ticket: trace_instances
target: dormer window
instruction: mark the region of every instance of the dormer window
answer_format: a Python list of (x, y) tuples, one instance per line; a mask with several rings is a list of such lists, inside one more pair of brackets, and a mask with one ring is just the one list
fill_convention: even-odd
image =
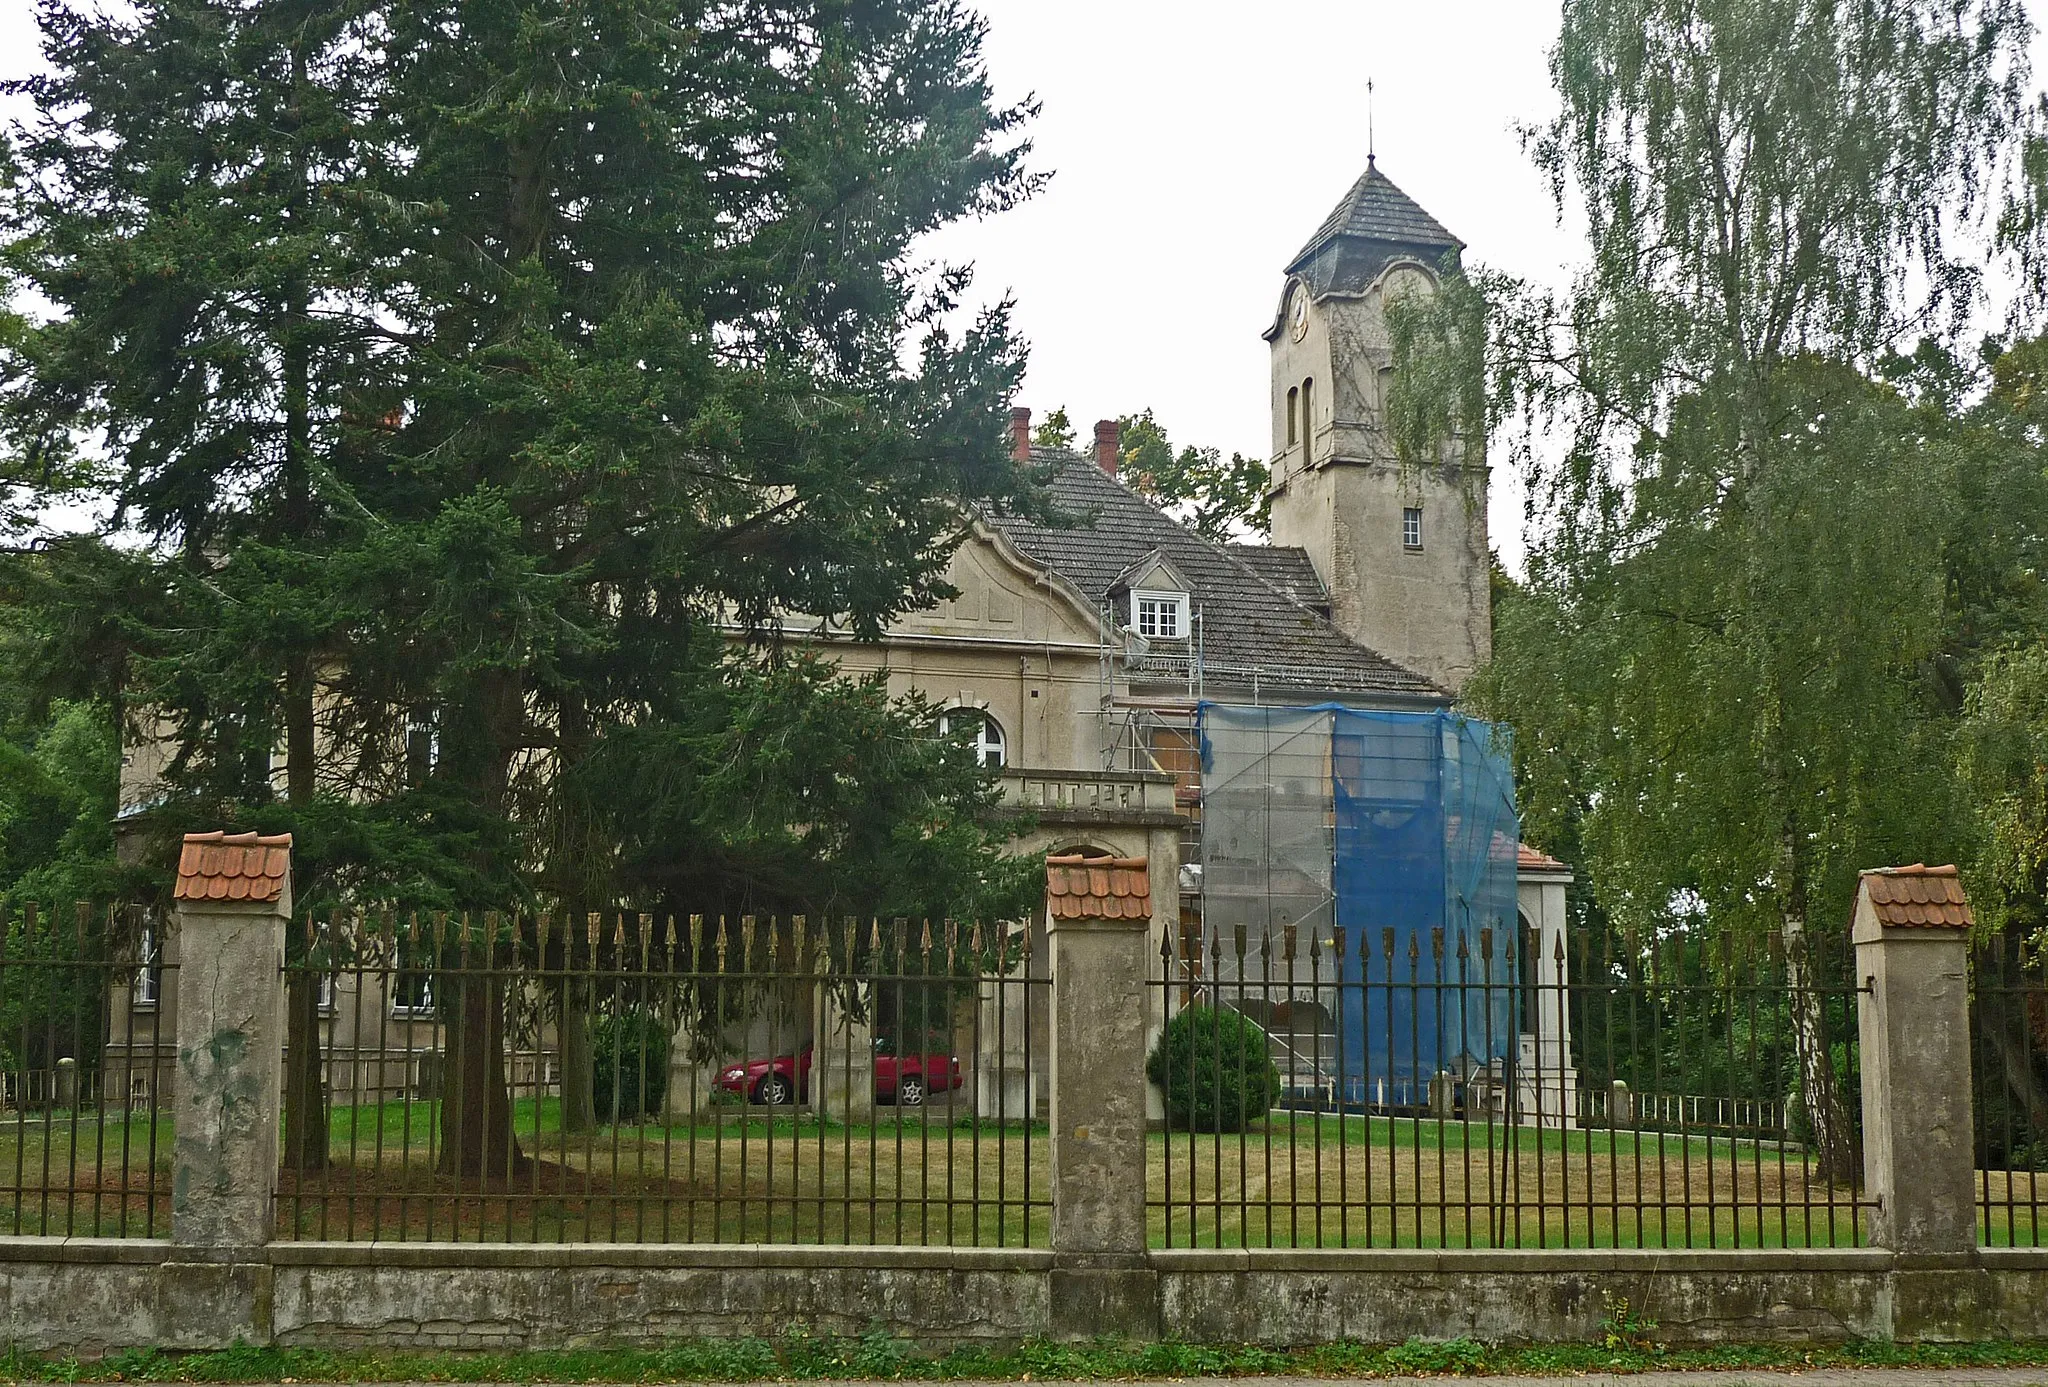
[(1149, 639), (1184, 639), (1188, 631), (1188, 599), (1185, 593), (1156, 591), (1140, 591), (1133, 594), (1134, 626), (1138, 634)]

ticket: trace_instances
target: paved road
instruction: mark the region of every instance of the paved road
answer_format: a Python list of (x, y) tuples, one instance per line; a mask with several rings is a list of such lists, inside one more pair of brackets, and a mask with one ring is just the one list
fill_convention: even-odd
[[(1540, 1376), (1490, 1376), (1462, 1379), (1441, 1376), (1364, 1379), (1377, 1387), (1453, 1387), (1462, 1380), (1488, 1387), (1616, 1387), (2048, 1387), (2048, 1367), (2023, 1368), (1893, 1369), (1882, 1368), (1790, 1370), (1746, 1369)], [(1274, 1376), (1231, 1379), (1166, 1379), (1175, 1382), (1230, 1384), (1241, 1383), (1248, 1387), (1332, 1387), (1343, 1379)], [(1019, 1387), (1015, 1379), (990, 1382), (958, 1381), (944, 1387)], [(806, 1387), (875, 1387), (871, 1379), (836, 1382), (818, 1381)], [(1073, 1384), (1033, 1378), (1029, 1387), (1103, 1387), (1100, 1383)], [(396, 1384), (392, 1387), (446, 1387), (442, 1384)], [(248, 1387), (280, 1387), (284, 1384), (244, 1384)], [(508, 1384), (477, 1384), (473, 1387), (513, 1387)], [(695, 1384), (691, 1387), (720, 1387), (716, 1384)]]
[[(1365, 1379), (1377, 1387), (1455, 1387), (1458, 1382), (1472, 1382), (1482, 1387), (1672, 1387), (1832, 1387), (2048, 1387), (2048, 1367), (2000, 1369), (1844, 1369), (1780, 1370), (1746, 1369), (1540, 1376), (1416, 1377)], [(1176, 1382), (1229, 1384), (1240, 1383), (1247, 1387), (1332, 1387), (1343, 1379), (1274, 1376), (1230, 1379), (1167, 1379)], [(1002, 1382), (957, 1381), (944, 1387), (1018, 1387), (1014, 1380)], [(1034, 1378), (1028, 1387), (1103, 1387), (1100, 1383), (1072, 1384)], [(873, 1383), (820, 1383), (809, 1387), (873, 1387)]]

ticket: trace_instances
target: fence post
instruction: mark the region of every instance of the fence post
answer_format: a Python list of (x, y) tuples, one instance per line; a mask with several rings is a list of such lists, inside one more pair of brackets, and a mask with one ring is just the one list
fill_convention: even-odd
[(1973, 1125), (1968, 1003), (1967, 945), (1972, 917), (1954, 866), (1931, 868), (1918, 865), (1862, 873), (1852, 926), (1859, 978), (1868, 990), (1858, 993), (1865, 1188), (1876, 1204), (1870, 1219), (1873, 1243), (1912, 1256), (1970, 1254), (1976, 1250)]
[(1146, 1259), (1147, 1101), (1144, 1048), (1149, 1012), (1146, 995), (1151, 903), (1146, 859), (1048, 858), (1048, 937), (1051, 958), (1050, 1131), (1052, 1214), (1052, 1321), (1063, 1337), (1084, 1338), (1105, 1334), (1154, 1339), (1159, 1323), (1157, 1278)]
[(874, 1072), (875, 1056), (872, 1016), (873, 996), (870, 987), (869, 1014), (858, 1014), (852, 1004), (828, 983), (820, 983), (819, 1022), (813, 1049), (812, 1107), (819, 1118), (851, 1126), (875, 1122)]
[(180, 958), (177, 972), (172, 1241), (183, 1248), (236, 1249), (267, 1245), (273, 1234), (273, 1186), (278, 1170), (285, 1012), (282, 969), (285, 925), (291, 909), (290, 837), (216, 833), (186, 835), (175, 890)]

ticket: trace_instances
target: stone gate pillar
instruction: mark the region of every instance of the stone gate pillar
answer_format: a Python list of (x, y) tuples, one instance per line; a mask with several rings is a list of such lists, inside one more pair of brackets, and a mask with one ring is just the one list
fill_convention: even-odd
[(1871, 1219), (1872, 1241), (1897, 1253), (1917, 1256), (1974, 1253), (1976, 1245), (1967, 947), (1972, 915), (1954, 868), (1916, 865), (1862, 873), (1852, 925), (1859, 982), (1869, 989), (1858, 996), (1866, 1190), (1877, 1205)]
[(1077, 855), (1048, 858), (1048, 924), (1052, 985), (1050, 1144), (1052, 1175), (1052, 1318), (1063, 1337), (1083, 1338), (1103, 1334), (1156, 1338), (1158, 1323), (1157, 1280), (1146, 1259), (1146, 1126), (1148, 1089), (1144, 1069), (1149, 1010), (1146, 995), (1151, 936), (1150, 885), (1146, 858), (1085, 858)]
[(285, 926), (291, 910), (290, 837), (214, 832), (185, 836), (175, 891), (178, 943), (172, 1242), (184, 1248), (255, 1248), (271, 1241), (274, 1227), (273, 1188), (278, 1169), (286, 1015), (282, 972)]

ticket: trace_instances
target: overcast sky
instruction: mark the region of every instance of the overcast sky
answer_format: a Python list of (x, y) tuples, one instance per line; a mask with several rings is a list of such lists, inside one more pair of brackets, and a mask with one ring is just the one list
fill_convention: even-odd
[[(1372, 79), (1378, 167), (1489, 264), (1530, 277), (1558, 279), (1576, 244), (1556, 223), (1548, 191), (1523, 154), (1515, 127), (1553, 110), (1545, 64), (1558, 9), (1540, 0), (1438, 0), (1429, 6), (1368, 0), (1305, 0), (1257, 5), (1099, 0), (980, 0), (990, 24), (987, 59), (999, 96), (1010, 100), (1032, 91), (1042, 103), (1033, 162), (1053, 174), (1049, 187), (1028, 205), (985, 223), (957, 226), (932, 239), (932, 253), (974, 261), (982, 294), (1011, 293), (1032, 358), (1021, 401), (1040, 413), (1065, 403), (1085, 436), (1093, 420), (1152, 407), (1173, 440), (1258, 455), (1269, 449), (1267, 347), (1260, 335), (1276, 311), (1283, 268), (1364, 169), (1368, 149), (1366, 81)], [(1496, 485), (1491, 528), (1502, 547), (1519, 550), (1519, 491)]]
[[(976, 264), (978, 297), (1010, 296), (1033, 355), (1021, 400), (1039, 414), (1064, 403), (1085, 435), (1092, 420), (1152, 407), (1174, 440), (1257, 454), (1268, 447), (1265, 327), (1275, 309), (1283, 267), (1363, 169), (1367, 153), (1366, 80), (1374, 81), (1377, 155), (1381, 170), (1469, 245), (1468, 257), (1525, 277), (1559, 283), (1579, 249), (1573, 227), (1558, 227), (1548, 191), (1522, 152), (1516, 124), (1541, 121), (1554, 107), (1545, 66), (1559, 11), (1553, 0), (1437, 0), (1427, 5), (1370, 0), (978, 0), (990, 26), (986, 58), (1000, 99), (1039, 98), (1033, 166), (1053, 174), (1048, 188), (1025, 207), (986, 222), (947, 228), (922, 248), (929, 256)], [(34, 60), (33, 18), (26, 0), (0, 0), (0, 73), (17, 74)], [(1497, 477), (1492, 508), (1494, 542), (1519, 568), (1522, 500), (1512, 478)]]

